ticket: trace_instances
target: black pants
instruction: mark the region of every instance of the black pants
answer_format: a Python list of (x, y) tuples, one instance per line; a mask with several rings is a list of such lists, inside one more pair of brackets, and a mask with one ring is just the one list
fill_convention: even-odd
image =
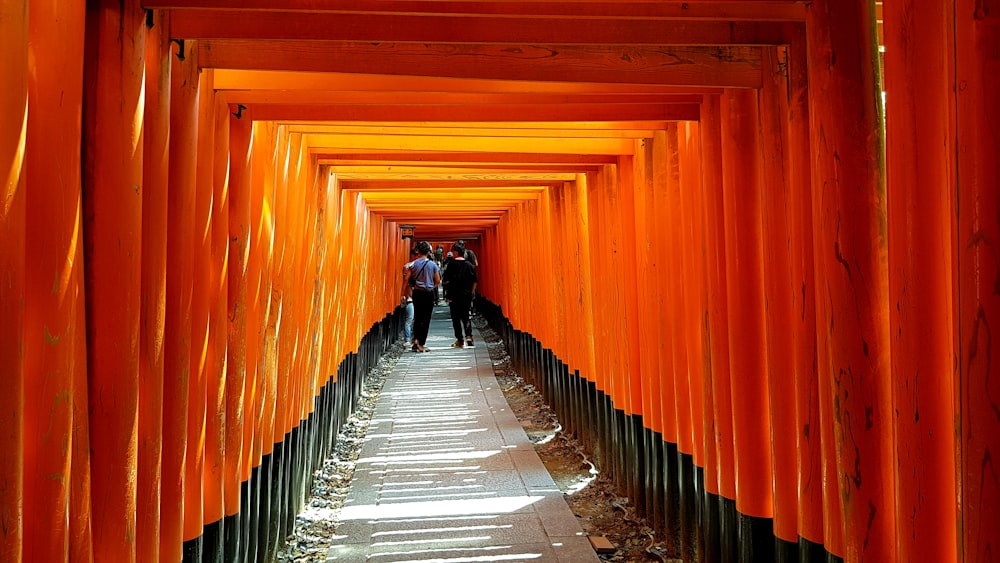
[(457, 299), (452, 298), (449, 306), (456, 340), (460, 342), (464, 342), (466, 338), (472, 338), (472, 327), (470, 318), (471, 298), (467, 297), (462, 297)]
[(412, 295), (414, 310), (413, 339), (417, 341), (421, 346), (425, 345), (430, 325), (434, 304), (434, 293), (430, 290), (423, 290), (414, 288)]

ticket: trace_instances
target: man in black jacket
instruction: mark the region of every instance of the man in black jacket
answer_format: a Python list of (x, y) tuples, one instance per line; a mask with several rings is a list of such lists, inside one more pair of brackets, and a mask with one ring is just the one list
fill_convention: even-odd
[(465, 248), (459, 242), (452, 246), (453, 258), (445, 272), (442, 281), (445, 293), (445, 297), (449, 303), (450, 310), (456, 341), (452, 346), (459, 348), (466, 346), (474, 346), (471, 321), (469, 315), (473, 297), (478, 280), (475, 268), (465, 258)]

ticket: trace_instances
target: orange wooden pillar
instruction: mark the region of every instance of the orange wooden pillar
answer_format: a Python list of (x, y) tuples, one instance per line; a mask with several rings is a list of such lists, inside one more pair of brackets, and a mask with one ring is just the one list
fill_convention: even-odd
[[(654, 350), (658, 367), (656, 375), (659, 381), (660, 392), (658, 397), (663, 438), (662, 449), (664, 489), (663, 493), (664, 515), (667, 536), (675, 541), (680, 540), (680, 510), (678, 460), (679, 429), (676, 384), (674, 373), (673, 321), (672, 315), (677, 297), (673, 285), (676, 280), (676, 262), (673, 254), (672, 227), (658, 222), (653, 233), (653, 255), (662, 258), (656, 261), (653, 272), (659, 286), (656, 296), (655, 309), (658, 327), (658, 343)], [(672, 175), (670, 145), (667, 131), (660, 130), (654, 132), (652, 152), (653, 180), (652, 213), (654, 217), (663, 218), (670, 217), (669, 195), (671, 183), (677, 179)]]
[(226, 393), (224, 499), (226, 520), (224, 526), (226, 560), (236, 560), (240, 551), (240, 517), (245, 403), (244, 399), (247, 364), (246, 348), (247, 334), (247, 266), (250, 249), (250, 167), (252, 123), (247, 112), (231, 104), (230, 109), (229, 225), (229, 244), (227, 310), (228, 325)]
[(794, 237), (789, 160), (785, 150), (788, 146), (788, 113), (787, 50), (771, 47), (762, 49), (763, 85), (759, 93), (760, 123), (763, 239), (764, 243), (764, 274), (766, 302), (766, 351), (772, 444), (774, 527), (779, 560), (787, 560), (798, 552), (798, 475), (796, 457), (796, 407), (794, 354), (796, 333), (790, 329), (794, 322), (794, 299), (801, 295), (801, 289), (793, 285), (791, 274), (792, 246), (812, 242)]
[(825, 333), (828, 365), (821, 366), (820, 378), (832, 384), (833, 418), (822, 422), (834, 425), (837, 456), (839, 495), (843, 502), (844, 557), (849, 560), (895, 560), (895, 527), (891, 389), (889, 371), (888, 285), (886, 227), (886, 207), (882, 166), (882, 143), (873, 3), (861, 0), (843, 1), (819, 0), (807, 7), (807, 29), (809, 36), (809, 72), (813, 167), (815, 248), (817, 263), (817, 294), (830, 303), (819, 312), (816, 330)]
[(656, 274), (660, 261), (656, 259), (656, 234), (660, 223), (654, 212), (655, 199), (653, 139), (635, 140), (633, 168), (636, 276), (641, 305), (638, 309), (636, 321), (639, 327), (639, 344), (643, 352), (638, 356), (642, 390), (640, 401), (643, 422), (647, 430), (644, 436), (643, 454), (646, 461), (645, 492), (647, 509), (646, 516), (655, 530), (662, 532), (665, 526), (664, 513), (664, 496), (663, 423), (660, 403), (662, 399), (658, 348), (662, 345), (659, 335), (659, 301), (662, 297), (662, 279)]
[(1000, 383), (992, 357), (1000, 357), (1000, 340), (991, 336), (991, 328), (1000, 316), (1000, 297), (993, 288), (1000, 271), (994, 241), (1000, 240), (1000, 220), (996, 212), (999, 202), (995, 119), (1000, 93), (1000, 22), (995, 3), (957, 0), (955, 13), (957, 108), (957, 176), (959, 180), (958, 240), (959, 342), (962, 356), (957, 359), (962, 373), (956, 390), (961, 418), (960, 468), (961, 492), (959, 555), (967, 561), (985, 560), (997, 553), (1000, 537), (1000, 488), (996, 474), (996, 452), (1000, 451), (1000, 422), (996, 415)]
[(204, 480), (206, 421), (210, 347), (209, 334), (213, 264), (212, 256), (213, 234), (212, 209), (213, 205), (215, 108), (214, 77), (213, 69), (205, 69), (199, 75), (196, 123), (196, 139), (192, 241), (193, 287), (191, 306), (191, 325), (190, 376), (188, 388), (188, 415), (184, 497), (183, 536), (185, 559), (201, 560), (203, 551), (202, 533), (204, 526)]
[(699, 537), (698, 506), (701, 500), (698, 494), (703, 488), (704, 441), (703, 410), (703, 373), (705, 357), (703, 350), (702, 329), (704, 314), (702, 277), (703, 261), (703, 224), (701, 220), (701, 190), (699, 136), (698, 125), (692, 122), (678, 124), (677, 131), (679, 198), (679, 205), (683, 219), (679, 225), (682, 244), (680, 259), (683, 279), (682, 328), (686, 350), (687, 407), (691, 440), (689, 449), (681, 459), (682, 509), (682, 553), (693, 560), (698, 558)]
[(791, 249), (791, 287), (796, 290), (793, 295), (794, 316), (791, 331), (794, 335), (794, 351), (798, 501), (797, 531), (800, 538), (800, 559), (809, 560), (822, 556), (824, 552), (823, 499), (823, 449), (819, 410), (819, 382), (817, 369), (816, 301), (813, 250), (813, 242), (807, 61), (805, 30), (799, 27), (788, 49), (789, 88), (788, 113), (788, 146), (785, 154), (789, 161), (789, 196), (793, 245)]
[(756, 90), (726, 90), (721, 99), (723, 175), (723, 193), (726, 229), (727, 304), (729, 312), (730, 381), (732, 398), (737, 493), (736, 504), (740, 515), (740, 544), (751, 546), (753, 556), (766, 560), (772, 559), (774, 547), (772, 520), (773, 512), (771, 438), (766, 354), (763, 265), (763, 248), (758, 111), (758, 95)]
[(170, 45), (165, 12), (155, 12), (152, 26), (147, 31), (145, 57), (145, 88), (143, 162), (142, 271), (141, 278), (142, 288), (140, 338), (140, 384), (139, 388), (137, 494), (136, 520), (136, 558), (140, 561), (158, 561), (160, 540), (160, 515), (163, 423), (164, 342), (167, 265), (167, 206), (169, 155), (168, 149), (170, 109)]
[(227, 265), (229, 253), (229, 107), (217, 95), (214, 108), (212, 235), (212, 276), (207, 290), (210, 294), (209, 346), (206, 406), (206, 428), (204, 482), (204, 560), (221, 561), (224, 555), (223, 520), (225, 516), (224, 493), (225, 486), (226, 404), (227, 367), (228, 285)]
[(142, 151), (138, 149), (142, 132), (141, 109), (144, 103), (142, 88), (145, 36), (144, 13), (138, 1), (99, 1), (88, 12), (84, 85), (83, 242), (85, 258), (92, 492), (93, 506), (94, 559), (124, 562), (135, 560), (137, 435), (138, 416), (139, 332), (141, 281)]
[(0, 447), (5, 454), (0, 459), (0, 482), (6, 483), (6, 492), (0, 496), (0, 520), (8, 531), (0, 536), (0, 561), (21, 562), (23, 544), (24, 460), (24, 320), (26, 209), (24, 162), (28, 113), (28, 0), (0, 0), (0, 50), (4, 53), (0, 60), (0, 76), (5, 76), (5, 86), (0, 89), (0, 180), (4, 181), (0, 189), (0, 232), (0, 272), (4, 272), (0, 288), (0, 318), (6, 319), (0, 325), (0, 368), (5, 374), (5, 392), (0, 394)]
[(736, 488), (733, 431), (732, 398), (730, 383), (729, 319), (728, 314), (725, 219), (723, 195), (721, 100), (718, 95), (705, 96), (700, 112), (702, 179), (704, 190), (703, 216), (705, 223), (707, 286), (709, 310), (709, 345), (711, 357), (710, 385), (712, 394), (711, 433), (716, 439), (716, 472), (717, 481), (713, 488), (712, 471), (706, 471), (706, 489), (710, 494), (719, 495), (717, 507), (709, 500), (706, 507), (705, 544), (709, 551), (704, 554), (708, 560), (734, 561), (737, 544), (736, 535)]
[(24, 350), (25, 373), (29, 376), (24, 391), (24, 556), (30, 560), (65, 561), (71, 556), (91, 560), (90, 497), (90, 450), (87, 443), (87, 404), (83, 272), (83, 249), (79, 239), (82, 213), (80, 145), (83, 65), (79, 56), (84, 44), (85, 10), (81, 2), (69, 2), (58, 7), (32, 4), (29, 57), (33, 64), (29, 82), (27, 134), (24, 172), (27, 179)]
[(191, 41), (173, 48), (171, 79), (171, 105), (169, 150), (170, 166), (168, 196), (167, 266), (166, 305), (164, 352), (163, 439), (160, 557), (163, 561), (175, 561), (182, 557), (184, 506), (191, 376), (194, 368), (192, 360), (192, 308), (194, 273), (197, 145), (199, 84), (196, 51)]
[(954, 13), (951, 5), (909, 1), (887, 3), (884, 8), (885, 56), (886, 123), (890, 322), (892, 342), (892, 374), (895, 415), (896, 519), (896, 556), (901, 560), (950, 560), (958, 554), (955, 455), (956, 388), (954, 382), (956, 341), (954, 247), (956, 204), (953, 183), (955, 176), (952, 110), (954, 75)]

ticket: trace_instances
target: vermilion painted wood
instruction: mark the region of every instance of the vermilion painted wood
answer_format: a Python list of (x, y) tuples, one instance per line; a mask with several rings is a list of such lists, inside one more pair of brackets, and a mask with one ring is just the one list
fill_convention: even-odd
[(162, 449), (163, 429), (163, 399), (167, 266), (167, 233), (169, 154), (168, 147), (171, 99), (171, 53), (165, 13), (155, 15), (152, 27), (147, 30), (145, 56), (145, 93), (143, 145), (142, 290), (140, 336), (139, 436), (138, 441), (136, 560), (157, 562), (159, 558)]
[(204, 471), (204, 519), (207, 524), (219, 522), (225, 516), (224, 503), (224, 471), (225, 465), (226, 413), (227, 355), (228, 350), (227, 335), (227, 318), (228, 284), (227, 265), (229, 254), (229, 107), (216, 96), (214, 109), (212, 238), (212, 271), (210, 285), (206, 290), (210, 292), (210, 304), (209, 347), (206, 410), (206, 459)]
[(200, 58), (206, 67), (287, 71), (357, 73), (478, 79), (613, 83), (622, 84), (704, 86), (743, 88), (757, 88), (761, 82), (759, 52), (752, 48), (735, 46), (710, 47), (694, 46), (666, 47), (653, 46), (598, 48), (587, 46), (523, 46), (513, 49), (500, 45), (425, 43), (369, 43), (361, 42), (223, 39), (206, 39), (199, 42)]
[(773, 516), (771, 437), (767, 375), (763, 266), (763, 241), (761, 217), (761, 194), (758, 92), (729, 90), (721, 98), (724, 214), (725, 219), (727, 298), (729, 320), (730, 384), (733, 398), (732, 402), (737, 492), (736, 509), (745, 515), (769, 518)]
[(141, 279), (142, 153), (138, 147), (141, 140), (142, 90), (145, 36), (144, 13), (138, 1), (100, 1), (88, 12), (84, 83), (83, 190), (84, 198), (82, 242), (84, 246), (88, 360), (92, 498), (93, 521), (94, 559), (124, 562), (135, 561), (137, 429)]
[[(642, 384), (643, 373), (640, 358), (642, 347), (640, 341), (641, 331), (639, 321), (640, 295), (645, 298), (645, 293), (640, 293), (636, 275), (621, 277), (624, 287), (624, 315), (626, 344), (623, 371), (627, 392), (627, 405), (626, 414), (631, 415), (636, 414), (643, 415), (642, 398), (644, 391)], [(618, 174), (619, 216), (621, 236), (617, 252), (622, 258), (624, 271), (637, 272), (639, 259), (636, 250), (637, 233), (633, 223), (636, 212), (635, 184), (633, 156), (621, 157), (617, 170)]]
[(211, 368), (209, 364), (213, 343), (209, 341), (210, 314), (213, 305), (212, 294), (213, 258), (212, 254), (213, 232), (212, 210), (214, 193), (214, 133), (215, 132), (213, 70), (207, 69), (200, 73), (197, 106), (196, 153), (194, 205), (192, 242), (193, 246), (193, 273), (191, 356), (191, 373), (189, 385), (189, 400), (185, 478), (183, 538), (185, 542), (201, 537), (205, 523), (204, 504), (208, 388)]
[[(276, 193), (280, 188), (275, 173), (276, 159), (280, 158), (280, 140), (275, 139), (276, 146), (270, 151), (263, 148), (254, 154), (263, 156), (254, 160), (254, 177), (263, 183), (262, 209), (269, 209), (271, 213), (262, 213), (257, 231), (262, 253), (262, 271), (261, 286), (258, 298), (262, 306), (261, 317), (261, 329), (258, 337), (261, 347), (259, 366), (263, 396), (267, 399), (262, 405), (260, 437), (261, 456), (272, 454), (275, 441), (275, 415), (281, 400), (275, 395), (278, 383), (277, 329), (281, 302), (278, 291), (281, 267), (277, 260), (279, 245), (275, 231), (277, 210), (275, 205)], [(259, 123), (257, 128), (271, 130), (277, 128), (276, 124)]]
[[(694, 423), (702, 425), (704, 482), (705, 492), (714, 495), (720, 495), (720, 468), (719, 435), (716, 422), (715, 393), (714, 379), (720, 358), (715, 352), (720, 346), (715, 324), (719, 308), (725, 304), (717, 302), (718, 288), (713, 285), (719, 275), (724, 276), (724, 268), (719, 268), (719, 259), (716, 245), (717, 229), (721, 222), (711, 222), (707, 207), (714, 202), (721, 203), (721, 137), (717, 98), (712, 105), (706, 104), (704, 116), (698, 126), (698, 148), (688, 146), (689, 151), (698, 150), (698, 163), (701, 168), (697, 206), (692, 212), (695, 221), (701, 221), (702, 229), (698, 238), (704, 247), (699, 268), (699, 279), (702, 285), (702, 306), (701, 317), (703, 371), (702, 376), (702, 419)], [(708, 114), (711, 107), (715, 108), (714, 121)], [(722, 350), (728, 350), (728, 340)]]
[[(570, 249), (575, 249), (579, 261), (576, 272), (576, 279), (579, 286), (579, 305), (577, 309), (582, 334), (594, 334), (593, 296), (591, 270), (591, 253), (588, 241), (589, 218), (588, 203), (586, 195), (586, 176), (581, 174), (573, 183), (567, 185), (568, 189), (570, 220), (570, 234), (575, 243), (571, 244)], [(590, 381), (596, 383), (598, 379), (596, 364), (596, 352), (593, 342), (587, 339), (580, 341), (581, 365), (581, 373)]]
[(954, 8), (941, 4), (900, 1), (885, 5), (885, 86), (888, 110), (886, 117), (890, 327), (897, 479), (895, 492), (896, 554), (902, 560), (949, 560), (958, 554), (957, 532), (958, 508), (955, 463), (956, 433), (947, 430), (955, 426), (957, 407), (954, 379), (962, 372), (956, 362), (957, 323), (955, 263), (957, 192), (952, 188), (956, 174), (954, 104)]
[(676, 444), (680, 452), (690, 455), (693, 451), (693, 435), (690, 398), (690, 386), (687, 324), (685, 320), (688, 295), (685, 280), (685, 254), (688, 241), (685, 236), (685, 220), (681, 193), (680, 160), (677, 124), (668, 124), (666, 131), (666, 175), (662, 178), (667, 181), (661, 188), (665, 193), (666, 215), (670, 226), (663, 230), (667, 238), (664, 255), (667, 279), (666, 284), (669, 307), (662, 313), (668, 316), (670, 338), (663, 343), (671, 347), (674, 413), (676, 418), (677, 432)]
[[(658, 366), (658, 377), (660, 384), (660, 408), (663, 437), (665, 442), (676, 444), (678, 440), (678, 425), (676, 401), (672, 339), (673, 330), (670, 313), (674, 305), (675, 296), (670, 288), (675, 270), (670, 243), (670, 228), (662, 221), (657, 221), (652, 235), (654, 244), (652, 251), (657, 258), (654, 273), (658, 284), (656, 310), (658, 322), (658, 343), (656, 347)], [(652, 208), (654, 216), (660, 218), (668, 217), (670, 210), (667, 201), (669, 182), (670, 160), (666, 130), (654, 133), (653, 144), (653, 197)]]
[(250, 241), (247, 264), (246, 362), (244, 406), (247, 417), (243, 426), (241, 481), (246, 482), (250, 479), (253, 469), (259, 465), (261, 429), (261, 401), (263, 393), (260, 353), (263, 340), (261, 316), (265, 313), (268, 303), (261, 303), (262, 271), (263, 252), (270, 252), (270, 242), (261, 239), (261, 227), (264, 187), (261, 175), (261, 160), (274, 152), (274, 145), (261, 140), (262, 128), (254, 124), (252, 132), (252, 145), (250, 163), (249, 205), (250, 209)]
[(633, 173), (634, 213), (635, 232), (636, 280), (640, 305), (636, 317), (639, 328), (639, 344), (643, 352), (639, 357), (642, 390), (640, 402), (644, 425), (652, 431), (662, 433), (663, 429), (660, 405), (661, 397), (658, 354), (657, 350), (660, 346), (658, 314), (662, 281), (657, 274), (660, 264), (659, 255), (654, 250), (657, 222), (654, 210), (653, 139), (636, 140), (635, 156), (632, 163)]
[(27, 179), (24, 352), (25, 370), (31, 384), (24, 388), (24, 464), (29, 469), (24, 482), (24, 532), (25, 558), (52, 561), (66, 560), (71, 554), (85, 560), (91, 558), (89, 448), (78, 449), (87, 444), (86, 348), (80, 334), (85, 334), (86, 324), (79, 322), (84, 305), (83, 278), (83, 252), (80, 229), (82, 213), (80, 144), (83, 65), (78, 55), (84, 44), (85, 12), (83, 3), (73, 2), (56, 7), (42, 3), (33, 6), (29, 30), (29, 59), (33, 62), (28, 85), (28, 118), (24, 172)]
[(190, 39), (315, 40), (403, 43), (430, 43), (516, 45), (551, 45), (561, 47), (569, 45), (664, 45), (664, 38), (669, 37), (669, 45), (777, 45), (786, 42), (789, 26), (782, 22), (748, 22), (699, 19), (671, 20), (639, 18), (573, 18), (548, 17), (534, 12), (528, 17), (506, 17), (499, 26), (495, 17), (428, 14), (417, 15), (361, 13), (336, 13), (281, 11), (177, 9), (171, 13), (171, 32), (174, 37)]
[(1000, 449), (1000, 422), (997, 418), (998, 379), (992, 359), (999, 343), (987, 329), (1000, 314), (1000, 299), (992, 288), (1000, 269), (996, 256), (991, 250), (1000, 233), (997, 186), (1000, 179), (996, 156), (996, 130), (992, 125), (1000, 94), (1000, 64), (996, 48), (1000, 41), (1000, 25), (995, 3), (958, 0), (955, 13), (957, 108), (957, 148), (959, 191), (957, 258), (959, 301), (958, 310), (961, 377), (955, 390), (961, 411), (961, 448), (959, 475), (961, 479), (960, 534), (959, 556), (969, 560), (984, 560), (1000, 547), (1000, 485), (994, 476), (997, 454)]
[(788, 147), (785, 152), (789, 161), (790, 203), (794, 244), (791, 248), (791, 283), (795, 313), (791, 330), (794, 335), (798, 512), (797, 528), (799, 536), (819, 545), (824, 544), (823, 447), (821, 438), (816, 320), (815, 274), (813, 252), (812, 204), (806, 38), (803, 28), (794, 38), (788, 49), (789, 115)]
[(245, 390), (247, 362), (246, 348), (247, 334), (247, 263), (250, 250), (250, 182), (251, 122), (250, 115), (245, 111), (237, 118), (238, 108), (232, 105), (228, 107), (230, 112), (229, 213), (229, 244), (227, 312), (228, 324), (228, 338), (226, 392), (226, 418), (224, 502), (226, 516), (236, 515), (240, 509), (240, 485), (242, 479), (244, 419), (246, 413)]
[(788, 82), (783, 66), (787, 64), (787, 50), (772, 47), (763, 49), (764, 73), (764, 87), (759, 91), (762, 198), (761, 206), (763, 227), (764, 264), (764, 284), (766, 303), (766, 352), (768, 389), (770, 402), (771, 452), (773, 471), (773, 529), (776, 537), (787, 542), (798, 543), (798, 475), (796, 459), (797, 426), (796, 422), (795, 365), (794, 299), (799, 289), (792, 285), (791, 271), (792, 245), (811, 244), (811, 240), (798, 239), (793, 234), (793, 208), (791, 204), (791, 179), (789, 175)]
[[(670, 19), (685, 19), (689, 18), (731, 20), (797, 21), (804, 17), (804, 7), (795, 0), (756, 0), (738, 3), (713, 0), (666, 1), (608, 2), (570, 1), (532, 2), (528, 11), (538, 15), (560, 16), (575, 19), (586, 16)], [(345, 0), (287, 0), (224, 0), (207, 2), (203, 0), (156, 0), (147, 4), (147, 8), (204, 8), (253, 10), (326, 11), (350, 12), (358, 10), (358, 5)], [(392, 14), (418, 14), (426, 12), (475, 15), (519, 15), (526, 11), (525, 4), (519, 1), (507, 2), (474, 2), (392, 0), (365, 7), (365, 12)]]
[(698, 125), (694, 123), (678, 124), (678, 147), (681, 194), (681, 206), (683, 214), (684, 240), (683, 268), (685, 289), (684, 322), (686, 337), (688, 365), (689, 403), (691, 423), (693, 463), (700, 468), (704, 466), (705, 441), (703, 420), (705, 412), (703, 402), (704, 385), (703, 370), (711, 368), (706, 356), (703, 330), (706, 310), (705, 295), (702, 275), (705, 265), (703, 250), (704, 232), (701, 211), (700, 143)]
[[(886, 209), (876, 49), (873, 26), (872, 2), (820, 0), (808, 7), (810, 104), (813, 162), (815, 252), (817, 261), (817, 294), (829, 303), (818, 312), (817, 331), (825, 333), (826, 357), (821, 357), (821, 381), (831, 382), (832, 417), (821, 421), (824, 426), (833, 427), (837, 460), (837, 476), (843, 507), (844, 544), (842, 555), (849, 560), (895, 560), (894, 461), (892, 435), (892, 402), (890, 376)], [(830, 551), (841, 555), (831, 536), (827, 544)]]
[[(177, 46), (173, 46), (171, 59), (170, 166), (167, 203), (167, 271), (164, 355), (163, 426), (163, 446), (160, 518), (161, 522), (160, 557), (162, 561), (176, 561), (182, 558), (183, 526), (185, 511), (185, 497), (190, 388), (195, 367), (192, 358), (192, 303), (194, 287), (195, 222), (199, 116), (198, 111), (199, 85), (197, 61), (193, 53), (186, 53), (182, 61)], [(200, 481), (191, 485), (200, 486)]]
[(27, 0), (1, 0), (0, 5), (0, 49), (4, 54), (0, 59), (0, 75), (5, 77), (6, 86), (0, 89), (0, 178), (3, 182), (0, 189), (0, 228), (0, 269), (3, 281), (0, 285), (0, 316), (6, 321), (0, 324), (0, 367), (6, 374), (6, 391), (0, 394), (0, 447), (6, 454), (0, 458), (0, 480), (8, 485), (7, 492), (0, 497), (0, 519), (7, 527), (8, 532), (0, 536), (0, 559), (19, 563), (22, 559), (24, 515), (24, 374), (24, 317), (26, 209), (24, 158), (27, 125), (29, 20)]

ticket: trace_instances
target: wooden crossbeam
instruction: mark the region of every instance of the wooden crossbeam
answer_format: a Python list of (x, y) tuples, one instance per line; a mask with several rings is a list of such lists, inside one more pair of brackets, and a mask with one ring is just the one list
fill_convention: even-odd
[(527, 137), (518, 138), (502, 137), (474, 137), (419, 135), (403, 136), (357, 135), (303, 134), (303, 146), (328, 152), (332, 149), (348, 148), (434, 150), (473, 152), (481, 151), (492, 152), (527, 152), (581, 154), (629, 155), (634, 152), (634, 141), (630, 139), (567, 138)]
[(535, 46), (446, 44), (374, 43), (320, 41), (203, 40), (198, 42), (198, 61), (206, 68), (249, 69), (361, 73), (482, 79), (635, 84), (695, 85), (725, 87), (758, 88), (761, 84), (761, 56), (759, 48), (742, 47)]
[(443, 15), (433, 13), (417, 15), (276, 11), (175, 9), (170, 13), (170, 37), (192, 39), (316, 40), (367, 42), (527, 45), (779, 45), (789, 43), (792, 26), (779, 22), (723, 21), (682, 19), (672, 20), (645, 18), (564, 18), (533, 15), (525, 17), (494, 17)]
[(461, 152), (431, 151), (337, 152), (314, 149), (313, 154), (320, 164), (337, 164), (354, 162), (363, 163), (388, 162), (411, 163), (415, 162), (448, 164), (463, 163), (488, 166), (503, 163), (532, 165), (537, 164), (555, 164), (593, 166), (617, 163), (617, 157), (612, 155), (584, 155), (541, 153), (517, 153), (479, 152), (475, 153)]
[(315, 13), (365, 13), (399, 15), (429, 13), (452, 15), (504, 16), (529, 15), (575, 19), (588, 18), (622, 18), (754, 21), (804, 21), (806, 2), (800, 0), (757, 0), (750, 2), (734, 2), (730, 0), (692, 0), (586, 1), (520, 1), (492, 2), (453, 0), (382, 0), (375, 2), (360, 3), (355, 0), (145, 0), (142, 5), (149, 9), (207, 9), (257, 11), (301, 11)]
[(531, 81), (521, 77), (516, 80), (498, 80), (409, 75), (381, 75), (368, 73), (307, 72), (272, 70), (216, 68), (213, 86), (218, 90), (251, 90), (272, 89), (293, 90), (297, 89), (380, 93), (385, 92), (414, 93), (431, 92), (510, 94), (625, 94), (722, 94), (722, 88), (702, 85), (583, 83), (555, 82), (545, 80)]
[(495, 93), (491, 92), (442, 92), (383, 90), (362, 90), (292, 89), (281, 84), (281, 89), (257, 89), (219, 90), (220, 95), (227, 103), (268, 104), (328, 105), (332, 104), (367, 105), (405, 104), (411, 106), (417, 105), (520, 104), (542, 105), (557, 104), (699, 104), (704, 96), (698, 93), (652, 93), (640, 92), (600, 93), (576, 92), (572, 93), (518, 92)]
[(418, 122), (447, 120), (459, 121), (696, 121), (699, 117), (699, 104), (554, 104), (417, 105), (401, 104), (252, 104), (248, 113), (253, 120), (274, 121), (365, 121)]
[(554, 123), (547, 127), (534, 127), (530, 128), (510, 126), (500, 123), (491, 124), (479, 123), (465, 127), (458, 123), (453, 123), (445, 126), (433, 123), (418, 125), (386, 123), (347, 124), (343, 123), (291, 123), (286, 126), (288, 131), (294, 133), (316, 133), (346, 135), (433, 135), (481, 137), (548, 137), (571, 138), (610, 138), (629, 139), (652, 138), (657, 129), (633, 127), (625, 128), (608, 128), (560, 127)]

